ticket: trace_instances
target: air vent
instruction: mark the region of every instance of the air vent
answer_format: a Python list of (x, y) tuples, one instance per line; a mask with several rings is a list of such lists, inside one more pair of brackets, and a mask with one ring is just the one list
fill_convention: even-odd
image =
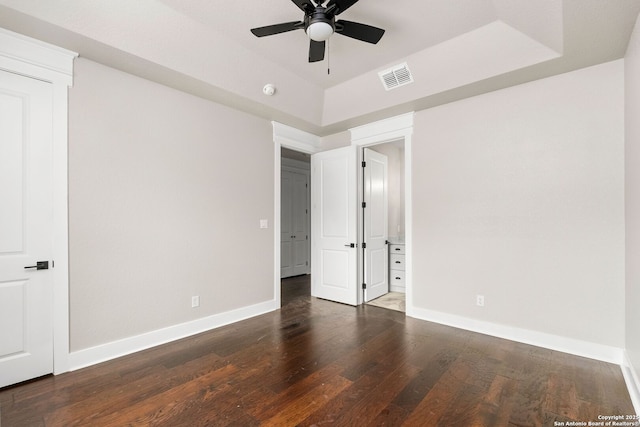
[(386, 70), (382, 71), (378, 73), (383, 84), (383, 85), (387, 91), (396, 88), (413, 82), (413, 78), (409, 69), (406, 63), (403, 63)]

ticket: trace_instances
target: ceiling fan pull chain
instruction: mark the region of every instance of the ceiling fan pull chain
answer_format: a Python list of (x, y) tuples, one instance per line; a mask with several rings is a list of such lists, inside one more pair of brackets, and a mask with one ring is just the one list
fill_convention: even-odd
[(326, 41), (327, 45), (327, 74), (330, 75), (330, 40), (328, 40)]

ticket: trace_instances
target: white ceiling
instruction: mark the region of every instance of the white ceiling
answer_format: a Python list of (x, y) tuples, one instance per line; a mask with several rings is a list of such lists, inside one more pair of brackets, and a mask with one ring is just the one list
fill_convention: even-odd
[[(302, 12), (289, 0), (247, 1), (189, 0), (0, 0), (0, 26), (79, 52), (81, 56), (240, 109), (321, 135), (335, 132), (376, 119), (424, 108), (524, 82), (623, 57), (631, 31), (640, 10), (639, 0), (361, 0), (338, 17), (383, 28), (387, 32), (376, 46), (336, 34), (330, 40), (325, 62), (307, 63), (309, 41), (303, 31), (294, 31), (258, 39), (249, 32), (251, 28), (302, 19)], [(378, 71), (406, 61), (416, 83), (386, 92), (378, 79)], [(267, 83), (275, 84), (277, 91), (273, 98), (262, 95), (262, 87)]]
[(229, 2), (224, 8), (214, 7), (211, 0), (159, 0), (164, 4), (187, 17), (214, 29), (235, 42), (263, 57), (282, 65), (304, 79), (324, 88), (329, 87), (362, 74), (383, 64), (391, 63), (410, 54), (480, 27), (497, 19), (493, 0), (424, 0), (420, 1), (406, 0), (383, 1), (377, 0), (362, 0), (337, 17), (386, 29), (386, 33), (376, 46), (339, 35), (330, 38), (329, 55), (332, 73), (327, 76), (327, 62), (308, 64), (308, 54), (309, 40), (303, 31), (295, 31), (259, 39), (250, 33), (250, 28), (291, 21), (302, 20), (303, 14), (291, 0), (276, 0), (251, 2), (243, 1)]

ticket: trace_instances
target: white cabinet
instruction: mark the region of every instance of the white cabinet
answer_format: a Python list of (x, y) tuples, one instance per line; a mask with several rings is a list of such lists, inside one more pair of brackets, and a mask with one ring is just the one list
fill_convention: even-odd
[(389, 275), (390, 291), (395, 292), (405, 292), (405, 245), (403, 244), (394, 243), (389, 245)]
[(307, 171), (298, 171), (284, 167), (281, 173), (281, 278), (304, 274), (308, 274), (310, 270), (309, 213), (309, 175)]

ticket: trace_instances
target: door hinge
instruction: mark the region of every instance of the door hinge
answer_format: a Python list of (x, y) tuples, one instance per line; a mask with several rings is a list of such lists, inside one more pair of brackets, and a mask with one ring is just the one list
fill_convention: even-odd
[(362, 208), (366, 208), (366, 202), (362, 202)]
[(364, 161), (362, 161), (362, 167), (365, 168), (366, 166), (366, 162)]
[(305, 238), (305, 240), (308, 240), (308, 235), (306, 235)]
[(362, 289), (367, 289), (367, 287), (366, 283), (362, 283)]

